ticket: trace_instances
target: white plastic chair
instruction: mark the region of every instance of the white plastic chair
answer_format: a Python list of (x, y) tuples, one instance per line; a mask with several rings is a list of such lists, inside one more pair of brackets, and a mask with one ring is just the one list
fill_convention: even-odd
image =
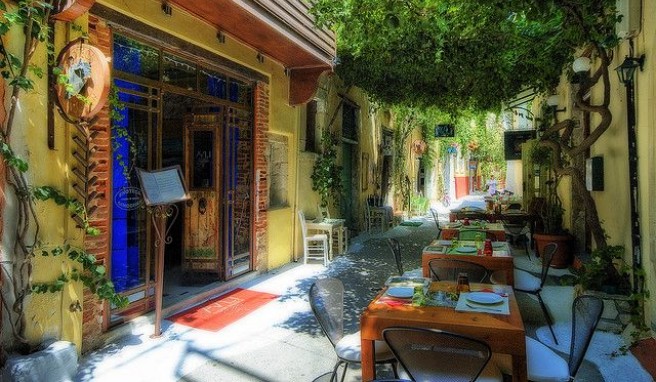
[(308, 260), (323, 260), (325, 267), (328, 263), (329, 249), (328, 236), (325, 234), (318, 234), (308, 235), (304, 212), (299, 210), (298, 214), (301, 226), (303, 240), (304, 256), (304, 262), (306, 265)]

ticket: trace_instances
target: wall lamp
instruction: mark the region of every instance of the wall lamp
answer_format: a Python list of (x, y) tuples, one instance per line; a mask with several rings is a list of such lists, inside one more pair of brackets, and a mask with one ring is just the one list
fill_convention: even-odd
[(633, 82), (633, 79), (635, 71), (638, 67), (642, 72), (645, 58), (644, 54), (637, 58), (626, 56), (622, 64), (615, 69), (618, 75), (619, 81), (626, 86), (627, 85)]
[(554, 117), (557, 113), (561, 112), (565, 112), (567, 108), (558, 109), (558, 106), (560, 102), (560, 97), (557, 93), (548, 97), (546, 102), (550, 109), (554, 114)]
[(591, 61), (589, 57), (582, 56), (578, 58), (573, 62), (572, 67), (574, 74), (571, 83), (577, 84), (585, 82), (589, 76), (589, 72), (591, 68)]
[(265, 59), (265, 56), (262, 54), (258, 52), (256, 56), (257, 61), (260, 63), (264, 63)]

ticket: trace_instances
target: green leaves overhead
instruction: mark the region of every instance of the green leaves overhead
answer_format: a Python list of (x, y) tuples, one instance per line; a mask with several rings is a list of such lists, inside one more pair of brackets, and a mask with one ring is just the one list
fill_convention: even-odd
[(433, 105), (450, 112), (464, 108), (491, 110), (498, 108), (501, 102), (512, 98), (522, 89), (529, 87), (544, 91), (555, 85), (563, 69), (571, 61), (575, 50), (588, 43), (613, 45), (613, 27), (615, 23), (614, 1), (606, 0), (553, 1), (431, 0), (317, 0), (312, 9), (319, 26), (330, 26), (337, 32), (339, 64), (335, 70), (348, 83), (363, 88), (380, 102), (416, 105)]

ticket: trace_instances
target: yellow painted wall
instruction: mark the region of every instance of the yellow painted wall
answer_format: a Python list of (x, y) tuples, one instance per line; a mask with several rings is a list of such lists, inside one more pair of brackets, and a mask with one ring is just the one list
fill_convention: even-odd
[(652, 292), (646, 311), (648, 324), (651, 323), (651, 328), (656, 329), (656, 304), (654, 300), (656, 296), (656, 137), (656, 58), (654, 54), (656, 50), (656, 2), (644, 0), (642, 4), (642, 30), (635, 40), (635, 55), (646, 54), (644, 71), (637, 73), (635, 78), (636, 88), (637, 133), (639, 162), (640, 212), (640, 221), (642, 233), (642, 250), (643, 268), (646, 273), (646, 288)]
[[(656, 61), (653, 54), (656, 50), (656, 5), (651, 1), (642, 1), (642, 18), (641, 31), (634, 39), (634, 56), (646, 55), (644, 71), (637, 70), (634, 78), (635, 90), (637, 141), (638, 145), (639, 211), (642, 241), (642, 264), (646, 274), (646, 288), (654, 294), (656, 287), (656, 159), (654, 147), (656, 147), (656, 115), (654, 106), (656, 102)], [(627, 139), (627, 99), (625, 87), (619, 81), (615, 73), (611, 72), (611, 100), (610, 109), (613, 115), (612, 125), (593, 147), (590, 156), (603, 155), (605, 190), (598, 192), (593, 192), (600, 218), (609, 237), (609, 244), (623, 245), (626, 249), (624, 258), (627, 265), (632, 265), (630, 198)], [(620, 65), (629, 53), (629, 43), (624, 39), (614, 51), (614, 62), (610, 65), (611, 70)], [(651, 297), (646, 305), (647, 323), (656, 328), (656, 305)], [(600, 97), (600, 93), (594, 92), (593, 99)]]
[[(76, 196), (69, 187), (69, 168), (67, 164), (71, 156), (71, 126), (65, 125), (61, 119), (57, 118), (55, 128), (55, 150), (50, 150), (47, 145), (47, 104), (48, 84), (46, 79), (33, 77), (34, 89), (19, 96), (19, 107), (15, 118), (11, 140), (13, 148), (19, 156), (28, 161), (30, 167), (25, 177), (31, 186), (53, 186), (72, 197)], [(80, 283), (68, 283), (61, 292), (29, 295), (26, 300), (26, 338), (33, 343), (40, 343), (45, 338), (55, 338), (73, 341), (81, 350), (82, 322), (81, 312), (70, 312), (68, 308), (71, 304), (82, 300), (82, 288)], [(46, 257), (38, 255), (44, 250), (51, 250), (66, 243), (78, 247), (82, 245), (82, 235), (69, 217), (68, 211), (51, 201), (37, 202), (35, 207), (39, 222), (31, 223), (32, 233), (38, 223), (40, 245), (35, 246), (36, 257), (33, 262), (33, 282), (52, 282), (63, 273), (68, 273), (75, 265), (65, 257)], [(11, 254), (16, 215), (12, 208), (16, 206), (9, 195), (4, 216), (3, 252)], [(19, 56), (22, 48), (23, 35), (21, 30), (17, 30), (11, 37), (12, 51)], [(45, 46), (42, 45), (35, 53), (31, 62), (38, 67), (46, 68)], [(56, 26), (59, 34), (66, 32), (65, 26), (60, 24)], [(56, 46), (63, 47), (64, 41), (57, 37)], [(74, 37), (75, 33), (69, 30), (69, 36)]]

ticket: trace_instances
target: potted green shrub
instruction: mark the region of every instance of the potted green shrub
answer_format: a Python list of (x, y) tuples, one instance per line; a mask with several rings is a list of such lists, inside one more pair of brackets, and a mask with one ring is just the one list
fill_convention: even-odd
[[(558, 248), (552, 260), (551, 267), (558, 268), (565, 268), (569, 266), (572, 260), (571, 245), (573, 238), (566, 229), (563, 228), (563, 218), (564, 210), (557, 191), (557, 177), (553, 176), (546, 183), (546, 194), (544, 198), (544, 202), (537, 211), (542, 222), (538, 226), (538, 231), (533, 235), (536, 245), (537, 254), (540, 255), (547, 243), (553, 242), (557, 244)], [(544, 166), (549, 167), (551, 163), (551, 151), (549, 147), (535, 145), (531, 154), (534, 163)], [(553, 171), (547, 171), (551, 174)]]

